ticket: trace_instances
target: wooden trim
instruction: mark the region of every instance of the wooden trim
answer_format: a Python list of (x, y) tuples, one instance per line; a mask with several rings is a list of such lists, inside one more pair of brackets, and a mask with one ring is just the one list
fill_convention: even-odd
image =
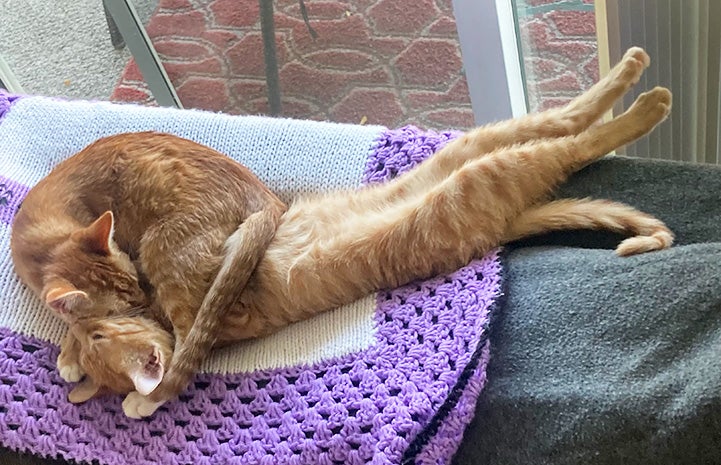
[[(618, 0), (597, 0), (594, 2), (595, 8), (595, 16), (597, 40), (597, 47), (599, 67), (599, 75), (602, 79), (610, 72), (611, 65), (620, 59), (620, 42), (618, 18)], [(623, 104), (619, 102), (613, 109), (604, 115), (603, 121), (609, 121), (615, 116), (623, 112)]]
[[(602, 72), (601, 76), (605, 76), (610, 70), (611, 65), (619, 61), (624, 51), (621, 48), (619, 13), (619, 0), (596, 0), (597, 10), (596, 16), (597, 32), (599, 36), (599, 64), (602, 56), (606, 63), (605, 73)], [(619, 100), (612, 110), (612, 115), (620, 115), (624, 110), (623, 100)], [(603, 8), (602, 14), (597, 11), (601, 8)], [(599, 34), (602, 29), (602, 32), (603, 40)]]
[(598, 57), (600, 77), (602, 78), (607, 75), (610, 70), (609, 41), (608, 34), (608, 26), (607, 7), (606, 0), (595, 0), (595, 18), (596, 28)]

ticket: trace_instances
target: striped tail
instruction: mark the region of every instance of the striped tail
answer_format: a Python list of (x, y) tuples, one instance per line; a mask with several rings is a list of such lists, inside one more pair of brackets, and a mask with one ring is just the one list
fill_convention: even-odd
[(504, 238), (504, 242), (509, 242), (526, 237), (552, 231), (579, 229), (607, 230), (631, 236), (620, 243), (616, 249), (617, 255), (628, 256), (667, 248), (672, 245), (674, 238), (673, 234), (663, 222), (648, 214), (641, 212), (630, 206), (621, 203), (605, 200), (587, 199), (563, 199), (531, 207), (520, 214), (510, 225)]

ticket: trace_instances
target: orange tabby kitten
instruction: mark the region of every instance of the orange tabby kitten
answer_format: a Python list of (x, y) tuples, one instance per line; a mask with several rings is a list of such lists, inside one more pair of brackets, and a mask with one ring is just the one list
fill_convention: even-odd
[[(650, 60), (640, 48), (630, 49), (610, 75), (566, 107), (477, 129), (455, 140), (421, 165), (387, 184), (295, 202), (282, 217), (276, 233), (238, 301), (225, 313), (215, 335), (220, 343), (267, 335), (293, 322), (352, 301), (378, 289), (398, 286), (415, 279), (452, 271), (501, 244), (535, 233), (568, 228), (600, 228), (636, 235), (623, 241), (616, 250), (622, 256), (670, 247), (674, 237), (661, 221), (620, 203), (585, 199), (547, 202), (548, 193), (568, 176), (612, 150), (643, 136), (670, 113), (670, 91), (659, 87), (640, 96), (628, 111), (608, 123), (591, 127), (638, 78)], [(117, 392), (130, 392), (122, 405), (128, 416), (139, 417), (151, 415), (170, 395), (161, 382), (167, 361), (183, 358), (173, 354), (172, 337), (153, 314), (132, 317), (80, 318), (70, 328), (81, 343), (80, 364), (90, 376), (71, 393), (72, 401), (83, 401), (105, 386)], [(137, 372), (161, 385), (147, 397), (138, 389)]]
[[(166, 386), (171, 395), (180, 393), (213, 345), (225, 312), (235, 303), (273, 236), (286, 206), (246, 168), (208, 147), (174, 136), (147, 132), (112, 136), (99, 140), (59, 165), (29, 192), (14, 221), (11, 240), (12, 255), (17, 273), (53, 310), (70, 323), (81, 317), (126, 314), (140, 308), (151, 308), (155, 319), (172, 324), (177, 352), (185, 355), (171, 367), (169, 380), (176, 379), (177, 386)], [(68, 381), (79, 381), (84, 372), (78, 363), (78, 342), (69, 331), (62, 344), (58, 365), (62, 377)], [(138, 392), (149, 394), (159, 383), (157, 376), (148, 377), (142, 369), (130, 374)], [(148, 282), (142, 287), (135, 267), (143, 273)]]

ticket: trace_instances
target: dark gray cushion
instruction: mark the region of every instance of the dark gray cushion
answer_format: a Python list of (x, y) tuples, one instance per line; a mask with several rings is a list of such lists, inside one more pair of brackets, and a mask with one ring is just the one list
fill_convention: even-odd
[(562, 191), (561, 196), (591, 196), (625, 201), (662, 219), (677, 232), (679, 246), (666, 251), (627, 258), (616, 257), (611, 250), (619, 238), (604, 234), (576, 233), (554, 234), (513, 246), (507, 256), (507, 302), (494, 322), (491, 333), (492, 353), (488, 384), (479, 401), (477, 414), (456, 457), (455, 464), (634, 464), (721, 463), (721, 242), (721, 172), (718, 168), (624, 159), (607, 159), (580, 172)]

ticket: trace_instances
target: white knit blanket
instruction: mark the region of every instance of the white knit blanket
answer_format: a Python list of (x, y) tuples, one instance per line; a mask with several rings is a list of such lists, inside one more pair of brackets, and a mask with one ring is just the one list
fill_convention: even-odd
[[(369, 150), (383, 128), (378, 126), (362, 126), (249, 116), (241, 118), (205, 112), (162, 108), (143, 108), (99, 102), (68, 102), (42, 97), (28, 97), (16, 101), (0, 123), (0, 174), (20, 185), (13, 188), (20, 191), (33, 186), (57, 164), (100, 137), (123, 132), (153, 130), (175, 134), (209, 146), (248, 166), (278, 195), (287, 203), (297, 196), (340, 188), (359, 187)], [(217, 373), (242, 372), (316, 362), (365, 348), (373, 341), (374, 296), (369, 296), (345, 307), (290, 327), (271, 337), (234, 346), (217, 352), (205, 365), (204, 371)], [(0, 313), (0, 326), (58, 344), (65, 329), (29, 290), (19, 284), (13, 270), (9, 250), (9, 221), (0, 222), (0, 308), (17, 310)]]

